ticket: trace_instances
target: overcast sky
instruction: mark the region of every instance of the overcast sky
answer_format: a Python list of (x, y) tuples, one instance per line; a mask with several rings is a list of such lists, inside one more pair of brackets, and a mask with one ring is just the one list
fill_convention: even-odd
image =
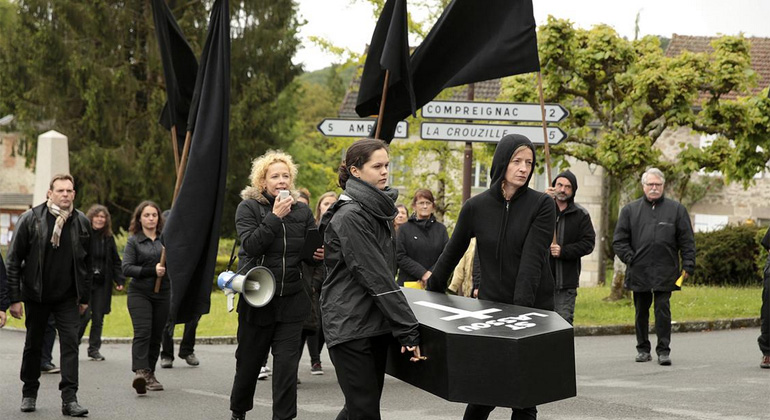
[[(770, 37), (770, 0), (582, 0), (533, 0), (536, 23), (540, 25), (545, 23), (548, 15), (571, 20), (579, 27), (587, 28), (600, 23), (611, 25), (623, 36), (630, 38), (634, 37), (634, 24), (637, 12), (641, 12), (640, 19), (640, 35), (652, 34), (669, 37), (673, 34), (712, 36), (720, 34), (734, 35), (743, 32), (746, 36)], [(354, 0), (296, 0), (299, 5), (300, 16), (307, 21), (300, 34), (303, 40), (303, 46), (294, 61), (304, 63), (306, 70), (311, 71), (326, 67), (337, 60), (334, 56), (325, 54), (306, 39), (311, 36), (324, 37), (337, 46), (347, 48), (361, 53), (371, 38), (376, 21), (369, 6)]]

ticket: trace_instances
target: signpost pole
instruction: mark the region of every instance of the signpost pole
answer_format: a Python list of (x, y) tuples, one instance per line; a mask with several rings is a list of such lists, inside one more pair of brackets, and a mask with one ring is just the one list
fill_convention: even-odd
[(541, 72), (538, 71), (537, 75), (540, 104), (542, 116), (542, 123), (544, 142), (544, 147), (545, 161), (547, 177), (548, 186), (550, 186), (552, 182), (551, 175), (551, 171), (550, 150), (549, 146), (547, 129), (546, 124), (546, 113), (545, 109), (543, 89), (542, 84), (542, 79)]
[[(465, 145), (463, 167), (463, 177), (462, 198), (462, 202), (465, 203), (470, 198), (471, 192), (471, 172), (473, 169), (473, 153), (472, 142), (466, 140)], [(468, 90), (467, 97), (468, 101), (473, 101), (475, 97), (475, 83), (468, 84)], [(472, 120), (467, 121), (472, 123)]]

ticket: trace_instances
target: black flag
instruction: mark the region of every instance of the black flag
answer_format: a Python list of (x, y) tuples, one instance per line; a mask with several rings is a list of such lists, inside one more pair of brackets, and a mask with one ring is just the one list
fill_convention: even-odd
[(399, 97), (409, 101), (410, 108), (412, 115), (416, 111), (414, 90), (412, 85), (409, 64), (409, 53), (407, 19), (406, 0), (388, 0), (384, 6), (371, 40), (360, 84), (357, 102), (356, 111), (359, 115), (364, 116), (378, 114), (381, 101), (386, 70), (390, 72), (388, 95), (386, 102), (392, 100), (398, 102)]
[[(445, 88), (507, 76), (538, 71), (540, 67), (537, 49), (536, 28), (531, 0), (485, 0), (482, 7), (477, 0), (453, 0), (444, 11), (421, 45), (413, 53), (410, 60), (417, 108), (421, 108)], [(387, 141), (392, 139), (398, 122), (410, 114), (410, 104), (402, 98), (387, 102), (380, 138)]]
[(202, 54), (191, 111), (196, 110), (191, 118), (197, 125), (188, 124), (188, 129), (194, 128), (191, 143), (189, 160), (181, 187), (163, 232), (167, 256), (167, 271), (171, 280), (172, 293), (171, 316), (178, 323), (184, 323), (199, 315), (209, 313), (211, 289), (214, 275), (226, 181), (229, 129), (230, 80), (230, 25), (228, 0), (216, 0), (212, 8), (207, 39)]
[(168, 6), (164, 0), (152, 0), (151, 2), (156, 32), (166, 85), (167, 101), (161, 113), (159, 122), (169, 131), (172, 126), (176, 126), (178, 136), (179, 150), (182, 150), (190, 106), (195, 86), (195, 82), (198, 71), (198, 63), (194, 54)]

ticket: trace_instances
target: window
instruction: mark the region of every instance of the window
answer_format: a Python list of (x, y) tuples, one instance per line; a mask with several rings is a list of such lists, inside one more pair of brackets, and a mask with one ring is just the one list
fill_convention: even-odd
[(694, 220), (695, 222), (694, 224), (695, 232), (708, 232), (718, 230), (723, 228), (727, 225), (728, 221), (728, 216), (724, 215), (695, 214)]

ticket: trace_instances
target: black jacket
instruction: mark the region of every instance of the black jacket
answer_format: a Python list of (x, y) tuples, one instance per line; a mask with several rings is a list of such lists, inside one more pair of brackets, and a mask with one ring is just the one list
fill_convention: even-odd
[[(110, 314), (111, 310), (112, 284), (125, 285), (125, 277), (122, 272), (122, 262), (118, 253), (115, 241), (114, 236), (104, 236), (95, 231), (91, 241), (91, 249), (94, 250), (94, 247), (103, 247), (103, 259), (97, 258), (96, 252), (92, 252), (93, 257), (92, 262), (94, 273), (92, 287), (92, 294), (102, 294), (105, 298), (100, 300), (106, 303), (101, 313)], [(97, 267), (102, 275), (95, 275)]]
[[(235, 219), (236, 228), (241, 244), (238, 256), (238, 273), (244, 273), (256, 266), (264, 266), (273, 273), (276, 283), (275, 294), (271, 302), (260, 308), (251, 307), (242, 297), (238, 299), (239, 322), (243, 320), (251, 324), (264, 326), (279, 322), (302, 322), (310, 315), (310, 299), (304, 285), (301, 263), (301, 253), (307, 231), (316, 225), (311, 211), (307, 205), (298, 202), (292, 205), (290, 213), (282, 219), (271, 212), (275, 198), (255, 187), (248, 187), (241, 192), (242, 201), (237, 208)], [(304, 262), (313, 265), (319, 264), (311, 259)]]
[(399, 269), (398, 284), (402, 286), (405, 281), (411, 281), (420, 280), (427, 270), (431, 270), (441, 254), (448, 240), (447, 228), (432, 215), (429, 219), (419, 220), (413, 216), (403, 225), (399, 229), (397, 235), (397, 260)]
[(557, 205), (556, 238), (556, 243), (561, 246), (561, 253), (559, 257), (550, 256), (550, 264), (555, 283), (555, 289), (567, 289), (579, 287), (579, 280), (581, 269), (581, 258), (593, 251), (595, 244), (595, 233), (590, 216), (587, 210), (573, 201), (578, 188), (577, 179), (571, 171), (565, 171), (552, 180), (552, 186), (555, 186), (557, 179), (563, 177), (568, 179), (572, 185), (573, 195), (568, 201), (568, 206), (563, 212), (559, 212)]
[(392, 221), (397, 213), (394, 203), (394, 197), (390, 197), (370, 185), (351, 176), (347, 183), (345, 192), (335, 204), (325, 213), (321, 225), (325, 249), (324, 263), (328, 274), (321, 289), (321, 309), (324, 334), (328, 347), (353, 340), (391, 333), (404, 345), (419, 345), (418, 323), (405, 297), (394, 280), (396, 261)]
[[(149, 238), (141, 231), (129, 237), (125, 246), (122, 264), (122, 273), (127, 277), (131, 277), (132, 279), (129, 285), (129, 289), (140, 291), (147, 293), (154, 293), (154, 289), (157, 277), (156, 272), (156, 265), (160, 262), (162, 250), (162, 242), (159, 235), (153, 240)], [(160, 292), (165, 293), (170, 293), (170, 283), (168, 275), (166, 273), (161, 282)]]
[[(27, 211), (21, 215), (16, 225), (15, 233), (7, 255), (7, 267), (9, 294), (10, 303), (24, 301), (41, 302), (42, 296), (43, 257), (45, 252), (46, 244), (51, 239), (44, 234), (49, 231), (47, 223), (48, 206), (44, 203)], [(88, 304), (90, 298), (91, 280), (90, 242), (92, 233), (90, 222), (82, 212), (75, 210), (68, 221), (74, 261), (73, 264), (78, 302), (82, 304)]]
[(8, 289), (6, 269), (3, 259), (0, 253), (0, 311), (5, 311), (9, 308), (10, 304), (8, 293)]
[[(626, 205), (621, 211), (614, 234), (613, 247), (616, 254), (627, 266), (624, 287), (635, 292), (660, 291), (672, 291), (681, 289), (674, 284), (683, 269), (692, 276), (695, 266), (695, 245), (694, 236), (689, 216), (684, 206), (675, 201), (662, 197), (654, 203), (643, 197)], [(680, 255), (681, 254), (682, 268), (680, 268)]]
[(554, 285), (548, 262), (549, 247), (552, 239), (555, 220), (555, 205), (549, 196), (524, 186), (518, 189), (509, 202), (504, 199), (501, 189), (507, 167), (515, 149), (521, 145), (527, 145), (534, 152), (534, 147), (528, 139), (519, 135), (508, 135), (502, 139), (496, 148), (490, 174), (492, 181), (490, 189), (471, 198), (462, 206), (453, 235), (438, 261), (428, 282), (428, 290), (443, 292), (446, 287), (448, 278), (466, 250), (472, 237), (476, 237), (481, 267), (482, 279), (479, 290), (479, 298), (499, 302), (551, 310), (554, 304)]

